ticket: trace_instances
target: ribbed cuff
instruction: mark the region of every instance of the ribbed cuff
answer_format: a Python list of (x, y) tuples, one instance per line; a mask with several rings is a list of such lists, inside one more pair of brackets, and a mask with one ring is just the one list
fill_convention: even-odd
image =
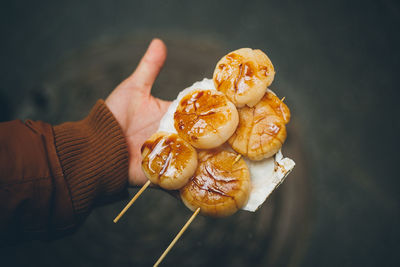
[(128, 178), (128, 152), (126, 142), (122, 130), (113, 115), (108, 109), (103, 100), (99, 100), (85, 119), (77, 122), (68, 122), (54, 127), (55, 139), (55, 144), (62, 168), (64, 176), (68, 185), (74, 210), (78, 218), (87, 214), (96, 201), (107, 197), (111, 197), (119, 193), (127, 186)]

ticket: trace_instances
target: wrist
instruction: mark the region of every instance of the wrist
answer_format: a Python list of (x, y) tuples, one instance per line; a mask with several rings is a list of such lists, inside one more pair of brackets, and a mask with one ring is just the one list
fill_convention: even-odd
[(95, 201), (116, 195), (126, 188), (128, 179), (128, 154), (126, 141), (120, 126), (113, 115), (101, 99), (99, 100), (85, 119), (77, 122), (68, 122), (54, 127), (56, 149), (71, 196), (72, 204), (77, 215), (85, 215), (93, 205)]

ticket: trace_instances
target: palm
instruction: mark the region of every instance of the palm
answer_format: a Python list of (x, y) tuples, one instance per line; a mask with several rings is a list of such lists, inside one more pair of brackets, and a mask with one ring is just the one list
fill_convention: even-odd
[(143, 100), (137, 108), (143, 112), (136, 112), (131, 119), (132, 123), (130, 124), (126, 134), (127, 141), (130, 152), (130, 163), (129, 176), (134, 184), (139, 185), (144, 184), (147, 180), (141, 168), (141, 145), (154, 133), (155, 133), (159, 125), (159, 121), (166, 111), (169, 105), (169, 103), (156, 98), (152, 96)]
[(158, 128), (159, 122), (169, 106), (170, 102), (159, 99), (151, 96), (150, 91), (155, 79), (163, 65), (166, 57), (166, 49), (164, 44), (159, 40), (154, 40), (149, 47), (134, 73), (119, 85), (110, 95), (106, 100), (107, 105), (118, 121), (125, 135), (128, 147), (129, 155), (129, 181), (131, 185), (143, 185), (147, 180), (141, 169), (141, 146)]

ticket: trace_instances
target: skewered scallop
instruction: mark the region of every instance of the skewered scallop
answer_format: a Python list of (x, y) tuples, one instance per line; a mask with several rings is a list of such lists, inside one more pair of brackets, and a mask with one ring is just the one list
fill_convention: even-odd
[(236, 107), (228, 100), (224, 94), (215, 90), (195, 90), (182, 98), (178, 105), (174, 114), (174, 126), (180, 137), (184, 139), (196, 148), (205, 149), (215, 148), (227, 141), (228, 139), (235, 131), (239, 121)]
[(180, 188), (186, 184), (195, 171), (197, 166), (197, 152), (191, 145), (177, 135), (164, 132), (159, 132), (152, 135), (142, 146), (142, 168), (146, 176), (152, 183), (157, 184), (161, 187), (168, 190), (175, 190)]
[(290, 112), (287, 106), (275, 95), (269, 89), (260, 102), (255, 107), (244, 107), (239, 109), (239, 124), (236, 131), (228, 141), (232, 148), (237, 152), (253, 160), (259, 160), (270, 157), (279, 151), (286, 139), (286, 128), (285, 124), (289, 122), (290, 118)]
[(231, 215), (244, 206), (248, 199), (250, 191), (250, 175), (248, 167), (242, 158), (238, 159), (239, 154), (222, 150), (208, 150), (199, 152), (199, 165), (194, 175), (184, 187), (180, 191), (182, 200), (187, 207), (193, 211), (199, 208), (201, 213), (205, 215), (217, 217), (222, 217)]
[(279, 117), (283, 120), (285, 124), (289, 123), (291, 116), (290, 111), (286, 104), (282, 100), (277, 97), (275, 93), (268, 89), (267, 88), (267, 92), (264, 96), (264, 97), (263, 101), (270, 106)]
[(267, 88), (272, 82), (274, 78), (275, 72), (273, 65), (267, 55), (260, 50), (248, 48), (242, 48), (232, 52), (225, 56), (218, 62), (214, 71), (213, 78), (216, 89), (222, 92), (238, 107), (242, 107), (246, 105), (252, 107), (258, 103), (265, 93)]
[[(189, 219), (154, 265), (157, 267), (200, 211), (203, 215), (222, 217), (231, 215), (240, 209), (254, 212), (294, 167), (295, 163), (291, 160), (283, 157), (279, 150), (286, 138), (286, 125), (290, 119), (290, 112), (286, 105), (267, 89), (274, 79), (275, 72), (272, 63), (262, 51), (244, 48), (231, 52), (219, 61), (214, 72), (213, 80), (205, 79), (182, 91), (170, 106), (160, 122), (159, 132), (153, 135), (142, 147), (142, 169), (149, 179), (115, 219), (116, 223), (126, 211), (152, 182), (170, 190), (179, 189), (182, 202), (194, 212)], [(226, 145), (220, 147), (227, 139), (233, 149), (239, 153), (223, 150)], [(195, 148), (212, 150), (201, 150), (198, 155), (192, 144)], [(241, 155), (247, 156), (249, 159), (244, 160)], [(275, 153), (275, 157), (267, 159)], [(241, 107), (238, 112), (237, 107)]]

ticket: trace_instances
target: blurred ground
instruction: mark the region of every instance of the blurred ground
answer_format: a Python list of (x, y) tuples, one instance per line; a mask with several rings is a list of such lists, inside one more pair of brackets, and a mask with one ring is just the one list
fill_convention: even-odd
[[(2, 3), (0, 11), (0, 59), (0, 120), (31, 118), (55, 123), (82, 118), (98, 98), (103, 98), (134, 69), (148, 42), (155, 36), (165, 39), (169, 48), (169, 58), (153, 90), (156, 96), (172, 100), (181, 89), (204, 77), (211, 77), (214, 65), (226, 52), (241, 47), (257, 47), (267, 52), (277, 69), (276, 79), (271, 88), (286, 98), (294, 116), (289, 129), (289, 140), (283, 152), (297, 161), (296, 169), (256, 214), (242, 212), (226, 219), (197, 218), (165, 260), (165, 265), (202, 266), (206, 265), (241, 266), (291, 265), (298, 266), (395, 266), (399, 259), (399, 183), (396, 171), (399, 125), (398, 84), (400, 7), (395, 1), (331, 1), (294, 2), (246, 1), (206, 1), (191, 3), (183, 1), (95, 1), (33, 2)], [(0, 254), (7, 266), (147, 266), (153, 263), (191, 213), (184, 206), (163, 192), (149, 190), (119, 224), (114, 225), (111, 218), (126, 204), (121, 202), (97, 209), (75, 235), (51, 243), (33, 242), (1, 249)]]

